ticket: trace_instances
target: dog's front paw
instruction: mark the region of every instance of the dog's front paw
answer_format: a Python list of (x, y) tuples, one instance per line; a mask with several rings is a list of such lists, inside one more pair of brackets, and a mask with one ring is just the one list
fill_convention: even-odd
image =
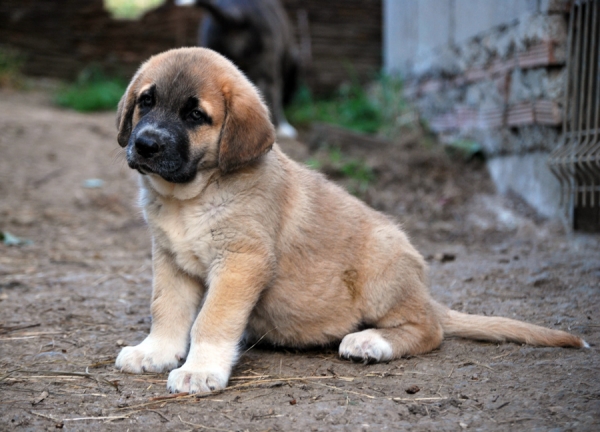
[(360, 332), (348, 334), (343, 338), (339, 348), (339, 355), (343, 358), (349, 359), (360, 362), (368, 363), (372, 363), (389, 360), (393, 359), (393, 351), (390, 343), (383, 338), (375, 329), (369, 329)]
[(208, 392), (213, 391), (220, 390), (226, 387), (229, 377), (229, 373), (222, 369), (216, 368), (211, 369), (207, 368), (192, 368), (185, 365), (180, 368), (171, 371), (168, 378), (167, 385), (169, 391), (173, 393), (185, 392), (194, 393)]
[(153, 339), (149, 337), (137, 346), (129, 346), (122, 349), (116, 360), (116, 367), (122, 371), (131, 373), (154, 372), (158, 373), (171, 370), (177, 367), (186, 355), (186, 349), (172, 344), (167, 341)]

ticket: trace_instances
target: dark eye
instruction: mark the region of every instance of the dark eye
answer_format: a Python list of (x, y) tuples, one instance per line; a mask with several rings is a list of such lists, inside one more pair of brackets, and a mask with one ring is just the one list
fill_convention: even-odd
[(196, 122), (200, 121), (200, 120), (204, 119), (204, 114), (199, 110), (195, 109), (191, 111), (188, 116), (189, 120)]
[(151, 95), (146, 94), (141, 96), (139, 102), (139, 106), (142, 108), (148, 108), (152, 107), (153, 103), (153, 99)]

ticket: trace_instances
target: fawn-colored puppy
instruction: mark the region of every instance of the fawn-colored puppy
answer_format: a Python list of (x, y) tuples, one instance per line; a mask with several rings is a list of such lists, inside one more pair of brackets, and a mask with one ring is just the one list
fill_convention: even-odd
[(117, 118), (119, 144), (126, 149), (128, 165), (140, 172), (141, 204), (153, 237), (153, 264), (152, 325), (150, 335), (137, 346), (123, 348), (116, 361), (117, 368), (131, 373), (171, 371), (166, 385), (171, 392), (201, 392), (225, 388), (242, 339), (264, 340), (280, 346), (305, 347), (340, 341), (339, 356), (364, 361), (386, 361), (406, 355), (425, 353), (439, 346), (445, 334), (492, 341), (507, 340), (537, 345), (581, 347), (588, 346), (580, 337), (505, 318), (475, 316), (453, 311), (433, 300), (428, 291), (425, 262), (399, 227), (385, 215), (378, 213), (317, 173), (288, 159), (274, 142), (275, 133), (266, 107), (252, 83), (229, 61), (211, 50), (200, 48), (181, 48), (154, 56), (139, 68), (120, 103)]

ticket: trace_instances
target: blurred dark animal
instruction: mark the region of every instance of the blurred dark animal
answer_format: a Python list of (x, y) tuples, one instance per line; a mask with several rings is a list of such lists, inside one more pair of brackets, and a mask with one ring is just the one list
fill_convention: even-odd
[(217, 51), (235, 63), (260, 90), (270, 110), (273, 122), (276, 126), (278, 135), (292, 137), (296, 137), (296, 131), (287, 121), (282, 107), (290, 101), (297, 86), (299, 71), (299, 63), (297, 51), (293, 39), (292, 29), (285, 11), (278, 0), (176, 0), (176, 5), (192, 5), (205, 9), (209, 14), (202, 21), (199, 31), (199, 45)]

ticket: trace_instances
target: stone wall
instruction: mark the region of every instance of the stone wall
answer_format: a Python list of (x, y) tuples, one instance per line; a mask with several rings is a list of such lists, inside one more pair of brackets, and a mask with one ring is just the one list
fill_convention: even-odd
[[(30, 75), (72, 79), (91, 62), (129, 77), (141, 63), (151, 55), (175, 47), (196, 45), (198, 27), (202, 14), (201, 9), (177, 7), (169, 0), (161, 7), (147, 13), (138, 21), (114, 20), (104, 8), (102, 0), (1, 0), (0, 5), (0, 45), (7, 45), (20, 51), (25, 57), (25, 73)], [(364, 81), (371, 79), (381, 70), (381, 0), (331, 0), (324, 3), (319, 0), (283, 0), (302, 47), (307, 66), (307, 80), (316, 93), (326, 93), (334, 90), (353, 75)]]
[[(384, 47), (385, 70), (392, 73), (399, 72), (406, 78), (405, 94), (417, 104), (421, 116), (445, 143), (472, 141), (481, 145), (489, 160), (490, 171), (501, 193), (512, 189), (520, 194), (545, 216), (556, 216), (559, 210), (558, 182), (550, 173), (545, 163), (547, 156), (559, 143), (563, 114), (563, 107), (569, 2), (562, 0), (426, 0), (415, 3), (408, 0), (389, 0), (384, 3), (386, 9)], [(402, 48), (396, 49), (392, 39), (409, 33), (413, 35)], [(404, 16), (405, 27), (391, 26), (393, 13)], [(516, 163), (521, 158), (528, 163)]]

